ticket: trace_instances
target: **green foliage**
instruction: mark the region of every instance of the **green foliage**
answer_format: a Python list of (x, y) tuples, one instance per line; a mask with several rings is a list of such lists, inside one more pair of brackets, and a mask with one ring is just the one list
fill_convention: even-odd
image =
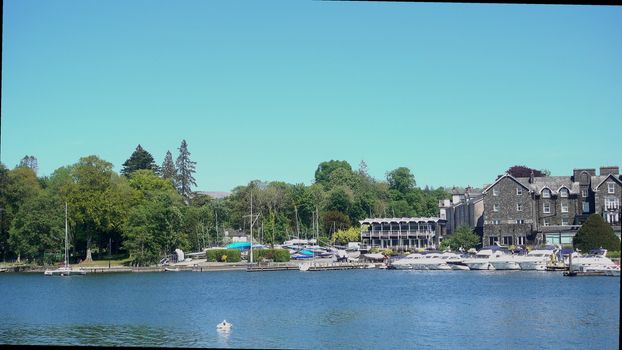
[(210, 249), (206, 251), (207, 262), (241, 262), (241, 252), (236, 249)]
[(408, 168), (404, 167), (400, 167), (387, 173), (387, 180), (389, 184), (390, 189), (394, 189), (401, 193), (407, 193), (415, 187), (416, 183), (415, 178)]
[(163, 179), (167, 179), (173, 182), (177, 177), (177, 170), (173, 161), (171, 152), (167, 150), (164, 160), (160, 169), (160, 173)]
[(621, 242), (615, 234), (612, 227), (607, 223), (603, 219), (599, 214), (592, 214), (577, 232), (573, 239), (573, 244), (574, 248), (586, 252), (592, 249), (604, 248), (610, 251), (620, 251)]
[(157, 172), (158, 168), (154, 161), (154, 159), (150, 153), (142, 148), (140, 143), (130, 157), (123, 163), (123, 167), (121, 170), (121, 174), (127, 176), (133, 172), (142, 169)]
[(608, 251), (606, 256), (609, 258), (620, 258), (620, 251)]
[(58, 253), (64, 250), (64, 205), (57, 199), (46, 193), (40, 193), (38, 196), (29, 198), (20, 208), (12, 224), (10, 232), (9, 244), (15, 252), (23, 258), (40, 261), (41, 262), (46, 252)]
[(450, 248), (456, 250), (461, 247), (465, 250), (472, 248), (476, 248), (480, 243), (480, 237), (476, 234), (473, 231), (469, 226), (462, 226), (458, 227), (456, 231), (451, 235), (443, 240), (440, 245), (441, 249)]
[(196, 172), (195, 169), (196, 162), (190, 160), (190, 154), (191, 154), (188, 150), (186, 140), (182, 140), (182, 142), (179, 148), (179, 155), (176, 161), (177, 177), (175, 182), (180, 193), (187, 202), (191, 196), (193, 186), (197, 186), (193, 175)]
[(326, 161), (319, 164), (316, 170), (315, 175), (315, 179), (316, 183), (319, 183), (324, 185), (328, 184), (332, 174), (335, 170), (339, 169), (343, 169), (348, 172), (352, 172), (352, 169), (349, 163), (347, 161), (329, 160), (331, 161)]
[(360, 242), (360, 232), (358, 228), (353, 227), (346, 230), (340, 230), (336, 232), (332, 235), (332, 241), (336, 244), (340, 245), (344, 245), (350, 242)]
[(267, 260), (271, 260), (274, 262), (286, 262), (290, 261), (290, 252), (286, 249), (253, 249), (253, 261), (258, 262)]

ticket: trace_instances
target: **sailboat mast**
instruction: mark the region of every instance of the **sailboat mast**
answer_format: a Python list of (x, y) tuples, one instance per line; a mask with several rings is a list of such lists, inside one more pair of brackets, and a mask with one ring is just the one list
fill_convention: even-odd
[(66, 268), (68, 265), (68, 228), (67, 209), (67, 201), (65, 204), (65, 255), (64, 264)]
[(252, 190), (251, 188), (250, 199), (250, 244), (250, 262), (252, 265), (253, 261), (253, 248), (252, 250), (253, 241), (252, 243), (253, 237), (253, 222), (252, 203)]

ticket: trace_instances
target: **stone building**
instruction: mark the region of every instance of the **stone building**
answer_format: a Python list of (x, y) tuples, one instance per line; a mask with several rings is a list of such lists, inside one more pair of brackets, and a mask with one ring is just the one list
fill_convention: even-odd
[(458, 227), (465, 225), (471, 228), (481, 236), (483, 233), (483, 198), (481, 189), (475, 189), (468, 187), (464, 189), (460, 188), (454, 188), (450, 190), (451, 198), (439, 201), (439, 214), (440, 218), (446, 220), (446, 230), (447, 234), (453, 234)]
[(596, 169), (575, 169), (572, 176), (556, 176), (517, 178), (505, 173), (482, 191), (484, 211), (483, 245), (498, 243), (504, 245), (542, 244), (546, 243), (571, 244), (575, 233), (590, 214), (597, 213), (610, 223), (618, 236), (620, 235), (620, 202), (622, 202), (622, 179), (617, 166), (600, 168), (600, 174), (596, 175)]

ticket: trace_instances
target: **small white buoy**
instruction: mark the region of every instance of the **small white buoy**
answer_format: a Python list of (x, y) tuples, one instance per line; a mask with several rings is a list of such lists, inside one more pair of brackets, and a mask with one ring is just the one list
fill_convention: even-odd
[(226, 320), (222, 320), (224, 321), (222, 322), (217, 325), (217, 329), (222, 330), (229, 330), (232, 326), (232, 324), (227, 322)]

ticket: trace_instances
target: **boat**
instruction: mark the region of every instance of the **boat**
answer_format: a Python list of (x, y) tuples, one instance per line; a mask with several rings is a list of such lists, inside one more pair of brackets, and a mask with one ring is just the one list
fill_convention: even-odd
[(547, 265), (552, 262), (552, 257), (554, 257), (556, 249), (551, 247), (543, 247), (545, 248), (535, 249), (530, 251), (527, 255), (518, 257), (518, 263), (521, 270), (529, 270), (544, 271), (547, 269)]
[(442, 257), (440, 253), (430, 253), (426, 254), (418, 253), (413, 253), (401, 259), (391, 262), (391, 269), (402, 269), (425, 270), (448, 270), (452, 269)]
[(58, 269), (50, 270), (45, 270), (44, 273), (45, 276), (62, 276), (81, 275), (85, 275), (86, 271), (81, 268), (79, 269), (75, 269), (70, 266), (68, 260), (68, 233), (67, 210), (67, 202), (65, 208), (65, 249), (64, 262), (63, 266), (59, 267)]
[(496, 259), (502, 256), (507, 253), (503, 251), (501, 247), (497, 246), (486, 246), (481, 249), (477, 252), (475, 256), (468, 258), (463, 259), (464, 264), (468, 266), (470, 270), (493, 270), (496, 268), (491, 264), (491, 260)]
[(615, 264), (612, 260), (606, 257), (607, 250), (602, 249), (598, 251), (592, 251), (586, 255), (576, 257), (572, 256), (569, 263), (569, 271), (596, 272), (605, 272), (609, 271), (614, 276), (617, 270), (618, 277), (619, 275), (620, 266)]
[(441, 260), (442, 258), (449, 267), (453, 270), (470, 270), (470, 269), (463, 261), (463, 257), (458, 254), (451, 252), (443, 252), (445, 253), (441, 254)]

